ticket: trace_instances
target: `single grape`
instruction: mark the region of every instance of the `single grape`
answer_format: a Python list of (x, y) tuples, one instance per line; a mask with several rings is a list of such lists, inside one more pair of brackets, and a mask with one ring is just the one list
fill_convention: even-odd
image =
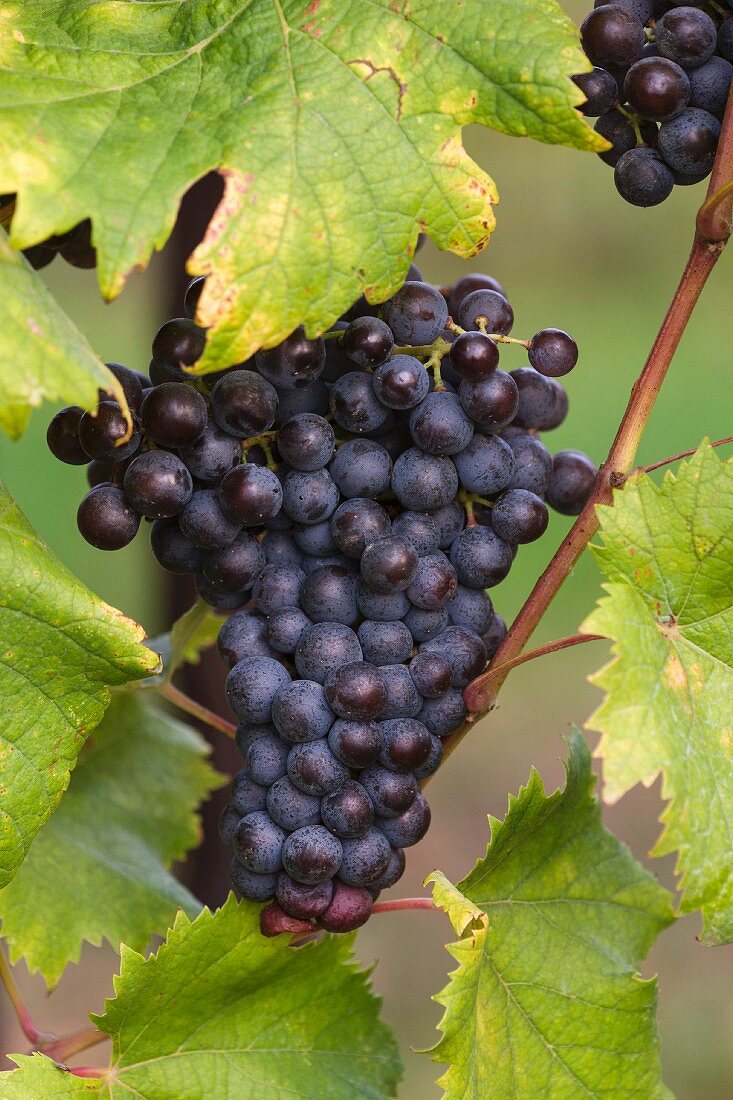
[(255, 782), (247, 769), (243, 767), (233, 779), (231, 793), (231, 805), (237, 812), (241, 818), (249, 814), (266, 808), (268, 788)]
[(177, 574), (182, 574), (198, 572), (202, 569), (203, 551), (181, 532), (177, 518), (156, 520), (151, 527), (150, 539), (154, 556), (161, 566), (168, 571)]
[(492, 531), (478, 525), (464, 530), (455, 541), (450, 552), (450, 560), (456, 570), (459, 582), (470, 588), (483, 589), (495, 586), (507, 576), (511, 568), (513, 557), (510, 545)]
[[(455, 688), (451, 688), (437, 699), (425, 699), (417, 717), (431, 733), (441, 738), (445, 738), (458, 729), (464, 723), (467, 713), (462, 690)], [(378, 810), (381, 816), (386, 816), (382, 812)]]
[(146, 434), (156, 442), (165, 447), (177, 448), (195, 442), (205, 431), (207, 424), (207, 407), (203, 397), (189, 386), (178, 382), (167, 382), (153, 388), (148, 392), (142, 404), (141, 413), (141, 423)]
[(423, 780), (434, 774), (438, 769), (442, 761), (444, 751), (442, 740), (432, 733), (429, 734), (431, 748), (425, 763), (413, 773), (418, 780)]
[(385, 361), (375, 372), (373, 378), (374, 391), (380, 403), (390, 409), (401, 410), (414, 408), (426, 397), (430, 389), (430, 378), (427, 371), (421, 362), (413, 356), (405, 354), (397, 354)]
[(402, 773), (417, 771), (427, 761), (431, 748), (430, 734), (422, 723), (412, 718), (397, 718), (380, 722), (382, 745), (378, 762), (385, 768)]
[(399, 773), (386, 769), (377, 763), (361, 771), (359, 781), (366, 790), (379, 817), (396, 817), (410, 807), (417, 794), (417, 784), (413, 775), (408, 773)]
[(494, 435), (483, 435), (477, 432), (467, 447), (453, 458), (461, 485), (468, 492), (477, 493), (482, 496), (491, 496), (501, 491), (508, 486), (514, 473), (515, 463), (514, 455), (510, 447), (501, 437)]
[(312, 679), (323, 685), (328, 673), (346, 663), (361, 660), (363, 655), (356, 633), (348, 627), (338, 623), (324, 622), (309, 627), (302, 635), (295, 653), (295, 663), (299, 676), (305, 679)]
[(282, 687), (273, 699), (272, 720), (280, 735), (290, 742), (297, 743), (313, 741), (326, 736), (336, 718), (330, 708), (322, 685), (314, 681), (297, 680)]
[(384, 820), (379, 822), (379, 827), (391, 846), (398, 848), (405, 848), (417, 844), (425, 835), (429, 828), (431, 820), (431, 813), (427, 800), (419, 792), (410, 808), (398, 817)]
[(234, 665), (227, 676), (226, 691), (228, 704), (240, 721), (260, 723), (271, 721), (273, 701), (279, 689), (291, 681), (290, 675), (281, 663), (271, 658), (263, 656), (254, 656), (250, 658), (245, 657)]
[(179, 456), (197, 481), (207, 485), (216, 485), (226, 473), (241, 460), (241, 442), (226, 433), (216, 424), (211, 421), (202, 434), (195, 442), (187, 444), (179, 449)]
[(365, 620), (359, 626), (357, 633), (362, 649), (365, 661), (379, 666), (402, 663), (409, 659), (413, 646), (413, 640), (409, 630), (404, 623), (399, 621), (385, 622)]
[(388, 410), (376, 395), (371, 376), (363, 373), (353, 372), (340, 377), (332, 386), (329, 401), (330, 412), (338, 425), (347, 431), (357, 434), (361, 434), (377, 430), (387, 420)]
[(661, 126), (659, 137), (659, 149), (666, 162), (673, 170), (687, 174), (707, 172), (712, 168), (721, 131), (721, 124), (711, 113), (697, 108), (689, 108), (680, 115)]
[(234, 835), (243, 815), (237, 811), (231, 802), (224, 806), (219, 818), (218, 825), (219, 835), (226, 847), (232, 848)]
[(452, 685), (452, 668), (448, 661), (438, 653), (427, 650), (423, 650), (416, 655), (409, 664), (409, 671), (416, 689), (422, 698), (438, 698), (446, 692)]
[(374, 811), (371, 800), (363, 786), (354, 780), (347, 780), (342, 787), (325, 796), (320, 803), (320, 811), (323, 824), (333, 833), (341, 839), (356, 838), (365, 835), (374, 822)]
[(408, 282), (383, 306), (384, 318), (398, 344), (421, 346), (432, 344), (445, 328), (448, 320), (448, 309), (446, 301), (438, 290), (423, 282)]
[(310, 932), (313, 926), (310, 921), (296, 919), (288, 915), (277, 902), (273, 902), (261, 910), (259, 922), (261, 935), (265, 937), (275, 937), (285, 933), (292, 934), (302, 934)]
[(77, 526), (83, 538), (90, 544), (98, 549), (110, 551), (120, 549), (129, 544), (135, 536), (139, 528), (140, 518), (136, 511), (132, 508), (121, 490), (110, 485), (102, 484), (90, 490), (82, 500), (77, 511)]
[(469, 331), (458, 337), (452, 345), (449, 355), (450, 365), (459, 377), (471, 381), (479, 381), (490, 376), (497, 368), (499, 363), (499, 349), (497, 343), (488, 336), (478, 331)]
[(640, 207), (649, 207), (657, 205), (670, 196), (674, 186), (674, 174), (656, 150), (638, 148), (623, 154), (615, 167), (614, 180), (617, 190), (623, 199), (633, 205)]
[(305, 575), (302, 569), (290, 566), (274, 565), (267, 565), (260, 572), (253, 589), (253, 602), (258, 611), (267, 616), (284, 608), (298, 606), (301, 588), (305, 580)]
[(331, 518), (330, 529), (336, 545), (347, 557), (359, 560), (368, 544), (377, 538), (389, 534), (391, 525), (387, 512), (379, 503), (368, 498), (353, 498), (341, 504), (336, 510)]
[(206, 339), (205, 330), (196, 325), (190, 318), (173, 318), (163, 324), (154, 338), (152, 346), (153, 361), (160, 373), (159, 381), (182, 381), (190, 377), (183, 368), (193, 366), (202, 355)]
[(351, 361), (361, 368), (376, 368), (386, 361), (392, 353), (394, 342), (391, 330), (385, 322), (373, 317), (362, 317), (354, 320), (347, 327), (341, 339), (342, 348)]
[(499, 430), (511, 423), (517, 413), (519, 398), (517, 385), (513, 377), (505, 372), (497, 369), (489, 377), (475, 382), (464, 380), (459, 386), (459, 399), (466, 413), (479, 429), (486, 432)]
[(577, 451), (567, 450), (556, 453), (553, 460), (553, 473), (547, 495), (547, 501), (554, 510), (564, 515), (578, 515), (586, 503), (593, 489), (598, 472), (597, 468), (586, 454)]
[(131, 506), (140, 514), (152, 519), (166, 518), (179, 514), (191, 498), (193, 491), (193, 483), (189, 470), (177, 456), (165, 451), (151, 451), (138, 456), (126, 470), (123, 483), (125, 495)]
[(303, 632), (311, 625), (311, 621), (301, 609), (293, 607), (287, 607), (272, 613), (267, 619), (267, 640), (270, 646), (279, 653), (288, 654), (294, 654)]
[(139, 447), (141, 437), (134, 416), (132, 432), (127, 442), (121, 442), (128, 434), (128, 425), (120, 407), (116, 402), (106, 400), (99, 403), (95, 412), (84, 412), (78, 423), (78, 441), (88, 458), (105, 459), (120, 462), (131, 456)]
[(119, 475), (124, 473), (124, 464), (116, 464), (109, 460), (88, 460), (88, 456), (85, 455), (85, 463), (87, 463), (86, 475), (88, 484), (91, 489), (98, 485), (111, 482), (113, 478), (117, 479)]
[(308, 920), (316, 919), (323, 914), (330, 904), (333, 893), (333, 885), (331, 880), (312, 885), (297, 882), (285, 872), (280, 872), (277, 878), (275, 896), (279, 905), (289, 915), (297, 919)]
[(257, 370), (265, 379), (279, 390), (301, 389), (308, 386), (318, 378), (323, 371), (325, 364), (325, 342), (319, 338), (313, 340), (306, 338), (303, 328), (298, 328), (280, 344), (268, 350), (261, 350), (256, 353), (255, 360)]
[(469, 588), (460, 584), (456, 594), (446, 606), (451, 625), (462, 626), (481, 636), (489, 628), (494, 617), (494, 612), (492, 602), (488, 594), (482, 590)]
[(473, 631), (463, 626), (450, 626), (434, 638), (422, 643), (420, 647), (421, 651), (436, 652), (451, 665), (453, 687), (464, 687), (484, 670), (486, 663), (486, 654), (485, 647), (480, 637)]
[(195, 545), (201, 548), (211, 550), (224, 548), (234, 543), (241, 531), (241, 526), (223, 513), (218, 492), (213, 489), (199, 489), (194, 492), (178, 517), (181, 532)]
[(308, 826), (317, 825), (321, 822), (319, 798), (306, 794), (295, 787), (287, 776), (281, 776), (272, 785), (266, 793), (266, 808), (273, 821), (282, 828), (290, 832)]
[(392, 594), (406, 590), (412, 582), (416, 574), (419, 560), (416, 551), (406, 540), (394, 535), (387, 535), (374, 540), (365, 548), (361, 560), (361, 575), (364, 583), (377, 592), (385, 594)]
[(733, 18), (729, 17), (722, 22), (718, 31), (717, 42), (717, 52), (721, 57), (729, 62), (733, 62)]
[(488, 661), (492, 658), (498, 649), (507, 632), (507, 627), (504, 619), (500, 616), (495, 614), (491, 627), (481, 635), (483, 641), (486, 647)]
[(400, 718), (415, 718), (421, 706), (421, 700), (406, 666), (402, 664), (384, 665), (380, 670), (385, 682), (387, 698), (380, 717), (383, 721)]
[(584, 51), (594, 65), (604, 67), (619, 67), (631, 65), (641, 57), (646, 41), (642, 22), (631, 12), (614, 4), (608, 4), (594, 10), (586, 17), (581, 26), (581, 39)]
[(359, 769), (364, 768), (376, 761), (381, 747), (381, 734), (378, 724), (372, 721), (348, 721), (338, 718), (328, 733), (328, 743), (336, 758), (348, 767)]
[(438, 610), (426, 610), (411, 606), (409, 610), (404, 617), (405, 624), (408, 628), (416, 642), (421, 642), (437, 635), (449, 625), (448, 613), (445, 608)]
[(439, 610), (455, 595), (458, 583), (455, 571), (447, 557), (440, 550), (419, 559), (417, 571), (413, 580), (406, 591), (411, 603), (416, 606), (428, 610)]
[(339, 553), (338, 547), (332, 536), (332, 517), (317, 524), (310, 525), (297, 523), (292, 526), (292, 538), (302, 557), (308, 556), (320, 559)]
[(571, 77), (586, 97), (586, 102), (579, 108), (584, 115), (592, 117), (600, 116), (612, 108), (618, 99), (618, 89), (615, 79), (606, 69), (595, 67), (591, 72), (576, 75)]
[(191, 279), (185, 291), (183, 304), (185, 316), (190, 319), (195, 318), (196, 311), (198, 304), (205, 282), (205, 276), (197, 276)]
[(328, 471), (323, 469), (310, 472), (292, 470), (286, 475), (283, 485), (283, 510), (293, 521), (307, 525), (320, 523), (332, 515), (339, 503), (339, 491)]
[(332, 477), (342, 495), (347, 498), (363, 497), (376, 498), (389, 489), (392, 470), (392, 461), (386, 449), (377, 442), (365, 439), (353, 439), (345, 442), (339, 446), (329, 469)]
[(224, 663), (231, 667), (249, 656), (276, 657), (277, 655), (267, 640), (267, 621), (261, 616), (249, 611), (239, 611), (227, 619), (220, 629), (217, 641), (218, 651)]
[(473, 434), (473, 425), (456, 395), (444, 391), (432, 392), (411, 413), (409, 422), (411, 435), (416, 445), (426, 453), (443, 456), (456, 454), (468, 445)]
[(250, 744), (262, 737), (270, 735), (275, 735), (277, 732), (271, 723), (259, 724), (242, 723), (238, 725), (235, 735), (235, 743), (241, 755), (245, 757)]
[(303, 583), (300, 595), (300, 603), (303, 610), (314, 623), (339, 623), (348, 627), (358, 623), (359, 615), (356, 599), (356, 577), (340, 565), (323, 565), (314, 569)]
[(386, 871), (391, 857), (391, 848), (383, 832), (371, 826), (362, 836), (342, 840), (342, 859), (338, 874), (340, 880), (351, 886), (368, 887)]
[(258, 541), (246, 532), (241, 532), (228, 547), (209, 550), (203, 557), (203, 573), (212, 584), (227, 591), (240, 592), (250, 589), (254, 583), (256, 578), (265, 565), (264, 553)]
[(430, 516), (438, 524), (439, 536), (439, 548), (443, 550), (449, 549), (455, 539), (464, 527), (466, 522), (465, 509), (459, 500), (452, 500), (449, 504), (433, 511)]
[(693, 69), (703, 64), (712, 57), (716, 49), (718, 34), (715, 22), (708, 14), (689, 6), (684, 6), (665, 13), (657, 24), (655, 32), (655, 41), (660, 54), (686, 69)]
[(292, 782), (303, 792), (321, 798), (341, 787), (349, 777), (348, 769), (333, 754), (325, 738), (310, 742), (297, 744), (290, 749), (287, 760), (287, 773)]
[(532, 429), (546, 430), (554, 421), (557, 411), (558, 393), (563, 391), (561, 385), (552, 378), (545, 377), (532, 368), (526, 367), (512, 371), (511, 375), (517, 385), (519, 393), (519, 402), (514, 422), (517, 426)]
[(63, 462), (72, 465), (85, 465), (90, 462), (90, 457), (79, 442), (79, 427), (85, 411), (78, 406), (69, 406), (56, 414), (49, 423), (46, 436), (47, 444), (54, 457)]
[(552, 472), (552, 457), (540, 439), (521, 428), (510, 428), (503, 433), (502, 438), (511, 448), (515, 457), (514, 471), (506, 488), (511, 489), (521, 488), (526, 489), (541, 497), (547, 492)]
[(283, 851), (286, 835), (283, 829), (272, 821), (266, 811), (258, 811), (243, 818), (234, 834), (233, 845), (235, 857), (249, 871), (260, 874), (275, 874), (283, 865)]
[(440, 530), (434, 517), (427, 514), (410, 511), (402, 511), (393, 521), (391, 531), (411, 544), (420, 557), (437, 550), (440, 539)]
[(286, 774), (289, 749), (288, 744), (275, 734), (268, 734), (253, 741), (247, 748), (245, 755), (245, 759), (249, 775), (257, 783), (267, 788)]
[(262, 541), (262, 546), (267, 564), (288, 565), (300, 568), (303, 555), (290, 532), (274, 530), (266, 531)]
[[(394, 885), (401, 878), (404, 873), (406, 862), (404, 852), (401, 848), (391, 848), (390, 862), (385, 870), (380, 877), (370, 884), (369, 888), (372, 893), (377, 893)], [(442, 754), (442, 746), (439, 742), (440, 748)]]
[(353, 662), (342, 666), (327, 675), (324, 685), (326, 698), (330, 707), (338, 717), (351, 721), (369, 720), (379, 717), (385, 707), (387, 700), (387, 688), (384, 675), (381, 670), (364, 662)]
[(249, 600), (249, 592), (232, 593), (212, 585), (202, 572), (194, 574), (194, 582), (196, 591), (201, 600), (207, 603), (216, 610), (230, 612), (242, 609)]
[(560, 377), (570, 372), (577, 363), (578, 355), (578, 348), (576, 343), (569, 334), (561, 330), (551, 328), (542, 330), (532, 338), (528, 352), (529, 363), (541, 374), (550, 377)]
[(273, 874), (258, 874), (248, 870), (235, 858), (232, 862), (230, 869), (230, 876), (234, 887), (241, 896), (255, 902), (262, 902), (270, 900), (275, 894), (277, 876)]
[[(147, 389), (150, 387), (150, 382), (145, 376), (121, 364), (109, 362), (104, 364), (121, 385), (129, 408), (137, 413), (140, 413), (143, 397), (143, 379)], [(101, 389), (97, 392), (99, 401), (109, 400), (111, 395), (106, 391)]]
[(318, 919), (319, 927), (329, 932), (336, 933), (344, 933), (352, 931), (361, 926), (368, 920), (372, 906), (372, 897), (367, 889), (350, 886), (336, 879), (334, 881), (332, 898), (328, 906)]
[(497, 535), (509, 543), (522, 544), (534, 541), (542, 536), (547, 528), (549, 519), (547, 507), (541, 499), (532, 493), (522, 489), (514, 489), (502, 493), (494, 503), (491, 514), (491, 524)]
[(625, 77), (624, 88), (625, 96), (632, 110), (646, 118), (658, 122), (667, 121), (681, 112), (688, 104), (691, 94), (690, 81), (686, 73), (678, 64), (663, 57), (647, 57), (633, 64)]
[(501, 335), (508, 335), (514, 324), (514, 313), (507, 299), (502, 295), (493, 290), (476, 290), (465, 297), (458, 312), (458, 319), (460, 326), (467, 330), (478, 330), (483, 327), (486, 332)]
[(328, 422), (323, 417), (313, 413), (302, 413), (293, 417), (280, 427), (277, 434), (277, 445), (281, 458), (295, 469), (302, 471), (313, 471), (321, 469), (329, 463), (333, 454), (335, 439), (333, 430)]
[(222, 511), (233, 521), (248, 527), (257, 526), (274, 518), (281, 509), (283, 498), (283, 489), (275, 473), (268, 469), (250, 464), (239, 464), (227, 472), (220, 483), (219, 494)]
[(210, 397), (213, 416), (220, 427), (231, 435), (243, 439), (258, 435), (270, 429), (274, 423), (278, 404), (278, 396), (273, 386), (256, 372), (245, 370), (234, 370), (226, 373), (215, 385)]
[[(733, 78), (733, 65), (723, 57), (714, 56), (703, 65), (692, 70), (688, 74), (691, 92), (688, 106), (702, 109), (710, 113), (722, 122)], [(729, 25), (733, 30), (733, 18), (722, 26)]]
[(376, 592), (369, 588), (360, 577), (356, 584), (356, 598), (359, 611), (366, 618), (382, 622), (389, 622), (403, 619), (410, 607), (409, 601), (404, 593), (386, 594)]
[(458, 489), (458, 476), (454, 465), (450, 458), (426, 454), (417, 448), (408, 448), (397, 460), (394, 465), (391, 482), (393, 491), (400, 503), (404, 508), (416, 511), (432, 511), (450, 504), (455, 497)]

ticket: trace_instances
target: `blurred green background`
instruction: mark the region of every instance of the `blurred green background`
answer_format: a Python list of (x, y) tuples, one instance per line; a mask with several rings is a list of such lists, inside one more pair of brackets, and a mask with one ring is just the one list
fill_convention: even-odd
[[(515, 334), (527, 337), (545, 325), (566, 328), (578, 339), (582, 354), (576, 371), (566, 379), (571, 410), (565, 425), (546, 439), (553, 450), (570, 447), (586, 450), (597, 462), (604, 456), (685, 261), (702, 188), (678, 188), (665, 205), (645, 212), (625, 205), (616, 194), (611, 171), (594, 156), (513, 139), (474, 128), (465, 132), (469, 151), (495, 178), (501, 195), (496, 233), (484, 255), (466, 264), (427, 245), (417, 260), (426, 278), (444, 284), (470, 270), (490, 271), (504, 282), (516, 313)], [(481, 856), (488, 837), (486, 813), (504, 816), (508, 792), (515, 792), (535, 765), (551, 790), (562, 781), (563, 736), (573, 722), (582, 725), (601, 698), (585, 678), (607, 660), (608, 646), (596, 642), (534, 663), (513, 673), (495, 713), (479, 724), (430, 787), (434, 828), (410, 855), (407, 874), (396, 890), (402, 896), (420, 893), (422, 878), (436, 866), (456, 880)], [(663, 935), (644, 968), (644, 975), (659, 973), (661, 1030), (665, 1080), (682, 1100), (729, 1100), (733, 1093), (733, 948), (705, 949), (696, 943), (699, 919), (687, 917)], [(55, 463), (41, 444), (51, 409), (35, 412), (28, 435), (17, 445), (0, 439), (0, 469), (31, 521), (70, 568), (107, 599), (141, 621), (152, 635), (162, 628), (167, 595), (165, 578), (152, 561), (144, 535), (125, 551), (107, 557), (85, 545), (77, 535), (73, 515), (85, 485), (83, 471)], [(377, 962), (374, 984), (384, 999), (384, 1014), (397, 1030), (406, 1065), (402, 1100), (438, 1098), (438, 1067), (412, 1050), (432, 1046), (440, 1010), (429, 998), (443, 987), (453, 962), (442, 948), (451, 933), (445, 917), (428, 913), (377, 916), (359, 935), (358, 950), (365, 963)], [(722, 258), (684, 339), (642, 445), (639, 462), (646, 464), (710, 438), (733, 434), (731, 254)], [(160, 263), (132, 279), (121, 299), (109, 306), (100, 302), (93, 273), (78, 272), (58, 261), (43, 276), (101, 356), (146, 370), (151, 336), (163, 318)], [(116, 960), (111, 951), (87, 949), (46, 1004), (41, 983), (18, 968), (21, 987), (38, 1010), (41, 1024), (72, 1029), (109, 994)], [(574, 632), (599, 595), (598, 571), (586, 555), (536, 633), (536, 643)], [(636, 789), (605, 814), (606, 823), (643, 859), (658, 834), (659, 784), (649, 791)], [(569, 524), (556, 516), (542, 543), (523, 549), (509, 579), (491, 594), (504, 617), (514, 615)], [(25, 1050), (5, 1000), (0, 1001), (2, 1050)], [(672, 859), (648, 861), (667, 887), (674, 887)], [(505, 369), (524, 364), (521, 349), (507, 348), (502, 354)], [(581, 18), (588, 5), (567, 3), (572, 16)]]

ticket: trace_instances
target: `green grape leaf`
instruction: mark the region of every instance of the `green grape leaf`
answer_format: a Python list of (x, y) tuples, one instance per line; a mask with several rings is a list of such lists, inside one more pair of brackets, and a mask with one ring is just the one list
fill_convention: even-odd
[(102, 1079), (87, 1079), (77, 1076), (62, 1068), (51, 1059), (39, 1053), (31, 1055), (9, 1055), (10, 1059), (19, 1067), (14, 1070), (0, 1073), (0, 1100), (60, 1100), (99, 1097)]
[(116, 696), (102, 723), (87, 742), (60, 808), (37, 836), (13, 881), (0, 892), (0, 916), (13, 963), (22, 956), (31, 971), (40, 971), (50, 986), (55, 985), (69, 961), (78, 962), (83, 940), (99, 946), (105, 938), (116, 950), (120, 941), (142, 951), (152, 933), (165, 933), (179, 907), (196, 916), (202, 906), (166, 869), (200, 841), (200, 825), (195, 808), (222, 780), (205, 761), (208, 750), (202, 737), (135, 692)]
[(106, 1086), (109, 1099), (171, 1097), (181, 1100), (204, 1096), (209, 1100), (260, 1100), (264, 1094), (275, 1100), (295, 1095), (305, 1100), (341, 1100), (345, 1095), (371, 1100), (394, 1096), (400, 1073), (399, 1057), (391, 1032), (378, 1018), (379, 1001), (370, 992), (365, 974), (357, 969), (352, 956), (353, 937), (326, 937), (322, 942), (297, 949), (287, 946), (282, 937), (268, 940), (259, 933), (259, 907), (230, 899), (214, 914), (205, 909), (193, 923), (182, 912), (158, 953), (147, 959), (124, 947), (120, 975), (115, 984), (116, 998), (106, 1003), (106, 1013), (92, 1021), (112, 1038), (114, 1054)]
[(425, 879), (424, 885), (433, 884), (433, 903), (443, 910), (448, 916), (457, 934), (462, 937), (469, 931), (485, 930), (488, 926), (487, 916), (480, 908), (471, 901), (440, 871), (435, 871)]
[(120, 685), (156, 671), (158, 657), (142, 644), (143, 628), (92, 594), (56, 558), (36, 534), (0, 482), (0, 695), (4, 706), (0, 722), (0, 887), (6, 885), (16, 872), (38, 830), (57, 808), (85, 739), (101, 719), (110, 699), (108, 685)]
[(0, 227), (0, 292), (5, 307), (3, 337), (0, 347), (0, 428), (14, 439), (19, 438), (27, 425), (31, 410), (45, 399), (76, 404), (89, 409), (96, 407), (99, 389), (107, 390), (127, 410), (124, 394), (118, 381), (96, 356), (85, 339), (58, 305), (49, 291), (21, 254), (10, 247), (5, 232)]
[[(435, 1061), (450, 1064), (440, 1082), (449, 1100), (527, 1100), (531, 1097), (572, 1100), (594, 1096), (665, 1098), (671, 1095), (661, 1082), (655, 1020), (656, 980), (642, 981), (636, 969), (660, 931), (673, 919), (671, 898), (620, 842), (602, 827), (587, 747), (578, 733), (571, 738), (566, 788), (547, 797), (537, 772), (510, 802), (504, 822), (490, 818), (491, 840), (485, 856), (455, 889), (465, 896), (463, 905), (448, 897), (441, 882), (435, 901), (445, 907), (461, 939), (447, 948), (458, 963), (445, 989), (435, 998), (446, 1009), (439, 1026), (444, 1035), (430, 1053)], [(465, 912), (474, 905), (486, 916), (484, 925), (465, 925)]]
[(574, 26), (555, 0), (467, 0), (447, 5), (443, 0), (311, 0), (207, 0), (129, 5), (109, 0), (7, 0), (0, 10), (0, 49), (4, 90), (0, 98), (0, 190), (20, 194), (12, 229), (13, 243), (22, 248), (91, 216), (102, 291), (116, 296), (132, 268), (143, 266), (170, 235), (182, 193), (209, 170), (220, 171), (226, 191), (204, 239), (190, 261), (190, 271), (209, 275), (197, 319), (211, 330), (201, 372), (243, 360), (261, 345), (273, 346), (302, 322), (311, 334), (326, 328), (365, 290), (371, 300), (382, 301), (404, 281), (420, 227), (441, 247), (467, 257), (482, 248), (493, 228), (494, 181), (469, 158), (461, 141), (461, 127), (478, 122), (506, 133), (593, 151), (608, 147), (575, 109), (584, 97), (569, 76), (589, 69)]
[(614, 658), (592, 681), (606, 692), (606, 699), (587, 724), (603, 734), (597, 753), (604, 759), (604, 799), (613, 803), (638, 782), (649, 786), (661, 771), (663, 796), (668, 802), (661, 819), (665, 827), (653, 853), (659, 855), (677, 850), (683, 912), (702, 909), (704, 941), (712, 944), (733, 940), (733, 866), (731, 862), (731, 833), (733, 829), (733, 723), (730, 712), (733, 693), (733, 459), (723, 463), (707, 443), (675, 474), (667, 473), (660, 487), (646, 475), (634, 476), (614, 498), (613, 507), (598, 508), (603, 544), (592, 549), (608, 581), (606, 593), (582, 629), (614, 638)]
[(202, 600), (198, 601), (175, 621), (169, 633), (151, 641), (150, 646), (162, 655), (164, 669), (162, 674), (169, 680), (173, 674), (182, 664), (197, 664), (203, 652), (215, 644), (224, 619)]

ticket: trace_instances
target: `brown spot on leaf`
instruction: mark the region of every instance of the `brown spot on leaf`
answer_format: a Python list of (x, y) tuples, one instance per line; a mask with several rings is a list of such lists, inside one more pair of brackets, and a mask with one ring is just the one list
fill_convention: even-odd
[(403, 105), (403, 101), (408, 89), (408, 84), (400, 79), (395, 69), (391, 66), (375, 66), (373, 62), (366, 58), (355, 58), (347, 62), (348, 65), (360, 65), (366, 67), (369, 71), (368, 75), (363, 79), (366, 84), (375, 74), (382, 72), (387, 72), (398, 88), (397, 121), (401, 120)]

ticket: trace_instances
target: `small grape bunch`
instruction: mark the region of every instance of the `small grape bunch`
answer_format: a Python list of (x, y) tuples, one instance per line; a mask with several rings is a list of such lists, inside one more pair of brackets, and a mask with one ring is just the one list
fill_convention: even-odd
[(733, 76), (733, 12), (715, 4), (682, 4), (660, 0), (615, 0), (609, 3), (597, 3), (581, 25), (582, 46), (594, 69), (573, 78), (587, 98), (582, 113), (599, 118), (594, 129), (611, 143), (611, 149), (599, 154), (602, 160), (614, 168), (616, 188), (624, 199), (635, 206), (648, 207), (664, 202), (676, 185), (685, 186), (703, 181), (712, 171)]
[[(488, 275), (470, 274), (443, 293), (425, 282), (414, 265), (404, 286), (379, 308), (360, 298), (324, 338), (311, 339), (298, 329), (279, 345), (218, 374), (195, 378), (186, 370), (201, 356), (206, 335), (193, 318), (204, 280), (194, 279), (185, 295), (184, 316), (165, 322), (153, 341), (149, 377), (111, 363), (132, 412), (131, 434), (121, 408), (104, 393), (94, 414), (71, 407), (56, 415), (48, 428), (48, 446), (62, 462), (87, 465), (90, 488), (78, 510), (81, 535), (99, 549), (120, 549), (147, 519), (153, 556), (170, 573), (193, 575), (199, 597), (226, 616), (218, 636), (218, 651), (229, 670), (225, 694), (238, 723), (236, 743), (244, 759), (220, 822), (221, 837), (232, 850), (231, 879), (240, 895), (263, 904), (262, 932), (349, 931), (365, 922), (379, 893), (397, 883), (405, 868), (405, 850), (423, 839), (431, 813), (420, 786), (440, 765), (444, 743), (467, 719), (463, 690), (484, 670), (507, 630), (488, 593), (509, 575), (518, 547), (544, 535), (549, 506), (568, 516), (582, 511), (598, 473), (590, 458), (575, 450), (550, 454), (540, 435), (564, 422), (569, 403), (560, 379), (575, 367), (579, 349), (566, 332), (548, 327), (527, 341), (512, 337), (514, 313), (501, 285)], [(523, 349), (529, 364), (506, 372), (499, 367), (501, 351), (514, 355)]]

